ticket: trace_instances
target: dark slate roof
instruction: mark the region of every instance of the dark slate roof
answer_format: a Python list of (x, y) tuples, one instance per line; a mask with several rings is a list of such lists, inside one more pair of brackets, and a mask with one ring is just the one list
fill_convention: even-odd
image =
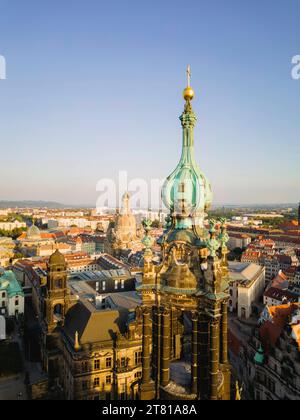
[(103, 342), (113, 340), (116, 336), (117, 333), (125, 334), (128, 315), (128, 310), (97, 310), (89, 301), (81, 300), (67, 312), (64, 328), (65, 332), (73, 342), (77, 330), (81, 346), (82, 345), (92, 343)]

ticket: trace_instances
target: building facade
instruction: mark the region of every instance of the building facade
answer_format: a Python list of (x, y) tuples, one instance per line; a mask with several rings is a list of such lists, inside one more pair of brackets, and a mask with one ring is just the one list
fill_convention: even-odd
[(24, 293), (21, 286), (16, 277), (13, 271), (8, 271), (0, 272), (0, 314), (9, 317), (13, 317), (18, 316), (24, 313)]
[(265, 269), (257, 264), (236, 262), (229, 262), (230, 284), (229, 291), (230, 295), (229, 306), (230, 311), (236, 313), (238, 317), (247, 319), (251, 316), (253, 309), (252, 305), (260, 300), (265, 289)]

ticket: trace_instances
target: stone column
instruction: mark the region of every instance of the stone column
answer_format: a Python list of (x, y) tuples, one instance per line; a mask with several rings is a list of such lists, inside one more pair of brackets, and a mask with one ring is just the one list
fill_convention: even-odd
[(165, 386), (169, 383), (170, 379), (170, 312), (168, 308), (164, 308), (162, 311), (162, 337), (161, 342), (162, 346), (161, 353), (161, 386)]
[(159, 397), (160, 376), (161, 348), (161, 314), (160, 309), (158, 306), (154, 307), (153, 318), (153, 359), (154, 375), (154, 379), (156, 383), (156, 399), (160, 398)]
[(143, 341), (142, 364), (142, 383), (144, 384), (149, 383), (151, 378), (151, 374), (150, 369), (151, 371), (150, 356), (150, 345), (151, 327), (150, 312), (148, 308), (144, 308), (143, 313)]
[(215, 319), (211, 319), (210, 324), (210, 385), (211, 383), (210, 392), (210, 400), (217, 400), (218, 396), (218, 383), (219, 361), (219, 322)]
[(222, 305), (222, 322), (221, 327), (222, 337), (222, 346), (221, 363), (223, 364), (227, 364), (228, 362), (228, 307), (227, 302), (223, 302)]
[(200, 393), (202, 399), (207, 398), (209, 391), (209, 332), (210, 334), (209, 327), (209, 322), (208, 318), (204, 313), (200, 313), (198, 323), (198, 350), (199, 354), (198, 361), (198, 393)]
[(197, 395), (198, 387), (198, 316), (196, 312), (192, 312), (192, 327), (191, 348), (191, 389), (192, 393)]
[(143, 312), (143, 338), (142, 361), (142, 379), (140, 384), (139, 393), (139, 398), (142, 400), (153, 400), (155, 397), (155, 385), (151, 377), (151, 354), (150, 347), (151, 343), (152, 329), (151, 312), (150, 308), (144, 307)]

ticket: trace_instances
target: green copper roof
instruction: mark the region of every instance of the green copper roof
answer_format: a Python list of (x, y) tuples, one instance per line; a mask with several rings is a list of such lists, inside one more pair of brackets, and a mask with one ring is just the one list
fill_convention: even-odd
[(5, 271), (3, 275), (0, 278), (0, 291), (6, 291), (9, 297), (16, 295), (24, 296), (24, 294), (22, 288), (17, 279), (13, 271)]
[[(195, 159), (194, 152), (194, 127), (197, 120), (189, 100), (187, 100), (184, 111), (180, 118), (183, 130), (183, 135), (182, 152), (180, 160), (174, 171), (167, 177), (162, 190), (162, 196), (164, 203), (170, 210), (180, 214), (183, 205), (186, 213), (190, 214), (198, 210), (202, 210), (210, 206), (212, 199), (212, 193), (210, 184), (205, 176), (198, 166)], [(188, 227), (185, 222), (178, 227), (183, 229)]]

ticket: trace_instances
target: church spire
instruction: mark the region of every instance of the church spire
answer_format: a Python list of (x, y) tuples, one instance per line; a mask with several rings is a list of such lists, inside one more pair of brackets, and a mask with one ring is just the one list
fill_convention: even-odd
[(194, 223), (194, 215), (197, 213), (204, 213), (204, 210), (210, 205), (212, 197), (210, 185), (205, 176), (199, 168), (196, 162), (194, 154), (194, 129), (197, 119), (192, 107), (191, 103), (195, 95), (193, 88), (191, 86), (191, 69), (188, 65), (187, 72), (187, 86), (183, 92), (183, 97), (185, 101), (184, 110), (180, 118), (182, 129), (182, 151), (180, 160), (176, 168), (166, 180), (162, 190), (162, 197), (165, 205), (169, 209), (177, 228), (183, 229), (191, 227)]

